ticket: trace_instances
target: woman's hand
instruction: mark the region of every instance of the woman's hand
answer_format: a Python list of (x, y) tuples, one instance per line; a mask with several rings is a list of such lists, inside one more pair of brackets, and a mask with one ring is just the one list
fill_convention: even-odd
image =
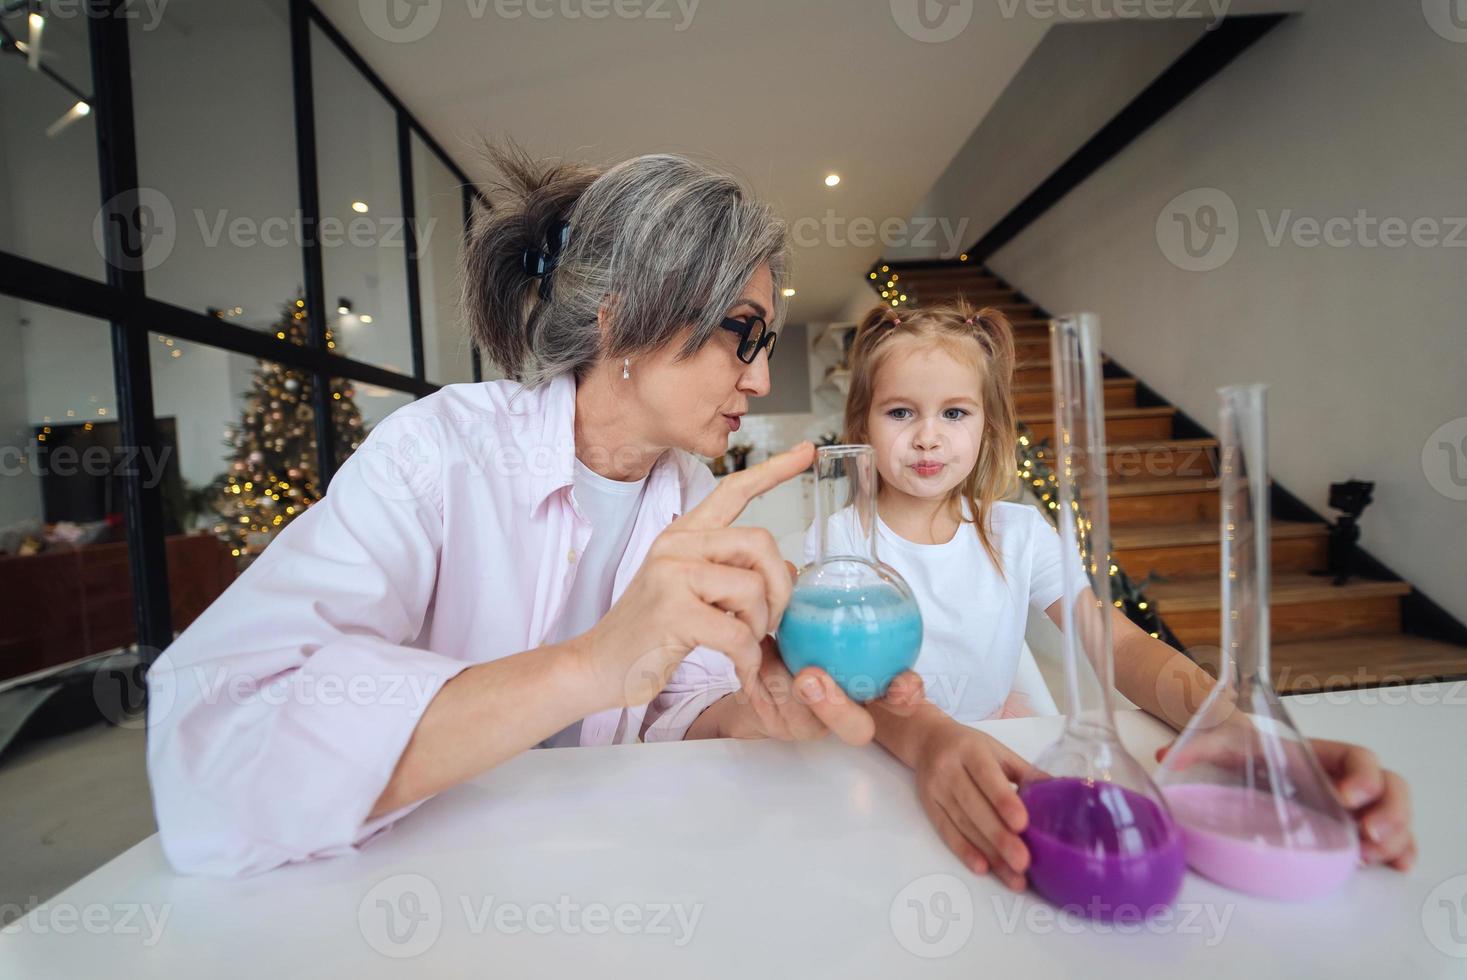
[(980, 875), (991, 870), (1009, 889), (1023, 891), (1030, 853), (1018, 835), (1027, 827), (1027, 814), (1014, 785), (1034, 770), (1031, 765), (992, 737), (946, 718), (933, 726), (915, 754), (915, 770), (918, 795), (924, 809), (944, 843), (971, 870)]
[[(1371, 750), (1348, 743), (1322, 739), (1308, 739), (1309, 743), (1339, 798), (1350, 812), (1359, 829), (1361, 859), (1368, 864), (1384, 864), (1401, 871), (1407, 871), (1414, 864), (1417, 848), (1411, 826), (1411, 810), (1408, 786), (1397, 773), (1382, 768)], [(1159, 761), (1170, 749), (1170, 744), (1157, 750), (1156, 756)]]
[[(774, 636), (763, 639), (759, 683), (751, 693), (747, 688), (727, 695), (704, 711), (686, 737), (772, 738), (782, 740), (817, 740), (832, 733), (848, 744), (865, 745), (874, 737), (875, 724), (869, 709), (852, 701), (825, 670), (808, 666), (792, 677), (783, 661)], [(926, 700), (921, 676), (907, 670), (894, 679), (878, 703), (891, 712), (905, 716)]]
[(791, 577), (768, 529), (729, 526), (752, 499), (811, 467), (814, 455), (813, 443), (805, 442), (758, 465), (725, 477), (699, 505), (677, 519), (659, 535), (622, 595), (597, 625), (571, 642), (607, 703), (624, 707), (647, 703), (663, 689), (677, 666), (695, 646), (704, 645), (728, 655), (744, 688), (757, 698), (768, 697), (760, 677), (766, 654), (760, 643), (783, 614), (791, 593)]

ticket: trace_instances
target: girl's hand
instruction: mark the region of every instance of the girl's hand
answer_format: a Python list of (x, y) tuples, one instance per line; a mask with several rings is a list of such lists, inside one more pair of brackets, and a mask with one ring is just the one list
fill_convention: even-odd
[(1011, 889), (1022, 892), (1030, 854), (1018, 835), (1027, 827), (1027, 813), (1013, 785), (1035, 770), (1031, 765), (989, 735), (946, 719), (931, 732), (918, 752), (915, 769), (919, 799), (942, 840), (967, 867), (979, 875), (991, 871)]
[[(1374, 753), (1365, 748), (1348, 743), (1322, 739), (1309, 739), (1310, 744), (1339, 798), (1350, 811), (1359, 827), (1362, 859), (1368, 864), (1384, 864), (1401, 871), (1408, 871), (1416, 859), (1417, 847), (1411, 827), (1411, 811), (1408, 786), (1397, 773), (1382, 768)], [(1157, 760), (1161, 759), (1172, 746), (1168, 745), (1157, 750)]]
[(1411, 811), (1408, 786), (1397, 773), (1382, 768), (1372, 751), (1349, 743), (1320, 739), (1310, 739), (1311, 744), (1325, 772), (1330, 778), (1339, 797), (1350, 810), (1360, 829), (1362, 859), (1368, 864), (1384, 864), (1401, 871), (1408, 871), (1415, 861), (1417, 849), (1411, 826)]

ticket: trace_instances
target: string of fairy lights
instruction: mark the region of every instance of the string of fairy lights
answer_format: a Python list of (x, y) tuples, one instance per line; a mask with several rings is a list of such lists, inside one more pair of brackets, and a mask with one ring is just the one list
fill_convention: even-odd
[[(1021, 422), (1017, 453), (1018, 462), (1017, 475), (1027, 489), (1039, 499), (1050, 522), (1058, 528), (1060, 501), (1058, 474), (1049, 462), (1054, 455), (1047, 439), (1037, 441), (1028, 427)], [(1154, 605), (1146, 596), (1143, 587), (1151, 581), (1150, 576), (1141, 583), (1134, 582), (1114, 560), (1108, 545), (1104, 549), (1113, 605), (1124, 612), (1127, 618), (1152, 636), (1180, 648), (1176, 638), (1157, 613)], [(1092, 522), (1085, 516), (1079, 501), (1075, 499), (1071, 504), (1076, 514), (1075, 527), (1082, 561), (1093, 575), (1098, 573), (1100, 564), (1095, 555), (1095, 544), (1090, 533)]]
[[(880, 297), (894, 307), (913, 304), (918, 301), (916, 297), (905, 292), (906, 287), (900, 286), (900, 273), (891, 270), (889, 264), (882, 264), (877, 268), (873, 268), (868, 274), (868, 284), (879, 293)], [(958, 256), (958, 261), (965, 263), (970, 259), (968, 253), (963, 253)]]

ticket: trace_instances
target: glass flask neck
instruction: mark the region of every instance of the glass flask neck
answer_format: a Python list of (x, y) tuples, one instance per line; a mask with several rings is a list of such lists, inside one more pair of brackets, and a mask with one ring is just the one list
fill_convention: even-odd
[[(815, 513), (820, 561), (845, 558), (876, 564), (876, 512), (877, 476), (874, 447), (862, 444), (845, 444), (818, 447), (816, 458)], [(831, 520), (845, 517), (848, 521), (839, 534), (832, 533)]]
[(1228, 671), (1243, 692), (1254, 684), (1269, 687), (1269, 654), (1270, 524), (1266, 454), (1266, 386), (1250, 384), (1220, 388), (1221, 546), (1221, 647)]
[[(1061, 541), (1065, 588), (1062, 616), (1067, 692), (1067, 733), (1077, 738), (1112, 740), (1115, 736), (1111, 697), (1113, 675), (1107, 469), (1105, 460), (1104, 391), (1100, 375), (1099, 322), (1092, 313), (1051, 320), (1051, 351), (1054, 376), (1055, 451), (1058, 470), (1058, 498), (1055, 517)], [(1076, 566), (1080, 574), (1069, 573)]]

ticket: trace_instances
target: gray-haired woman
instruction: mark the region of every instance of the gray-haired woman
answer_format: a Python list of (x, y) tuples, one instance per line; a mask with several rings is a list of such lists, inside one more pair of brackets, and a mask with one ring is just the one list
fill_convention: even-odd
[[(151, 673), (149, 764), (164, 851), (179, 870), (240, 875), (355, 847), (431, 796), (536, 745), (577, 745), (719, 736), (871, 740), (874, 721), (819, 669), (788, 676), (769, 637), (790, 598), (791, 576), (767, 530), (729, 527), (750, 499), (810, 467), (814, 447), (803, 444), (719, 483), (693, 454), (720, 456), (751, 399), (769, 391), (768, 360), (782, 314), (787, 252), (783, 223), (728, 175), (674, 155), (641, 156), (602, 172), (579, 166), (544, 167), (517, 153), (501, 152), (491, 208), (477, 216), (466, 250), (464, 306), (476, 343), (508, 372), (511, 380), (449, 386), (390, 415), (340, 469), (324, 498), (286, 528), (236, 583), (161, 656)], [(921, 696), (920, 680), (905, 673), (888, 692), (887, 706), (900, 712)]]

